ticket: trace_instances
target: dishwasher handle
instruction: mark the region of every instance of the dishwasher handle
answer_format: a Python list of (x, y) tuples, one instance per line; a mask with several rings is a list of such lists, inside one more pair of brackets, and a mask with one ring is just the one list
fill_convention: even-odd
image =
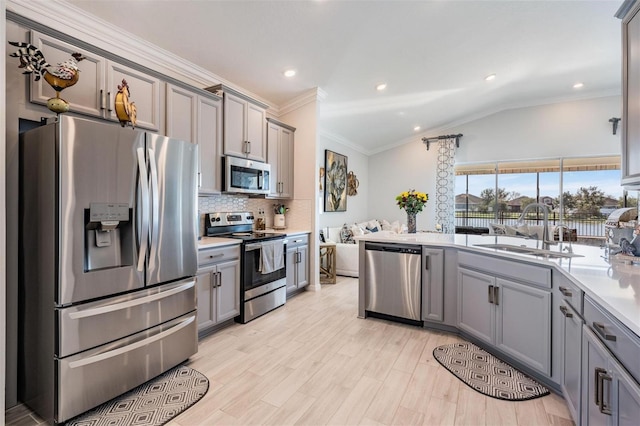
[(373, 243), (365, 243), (365, 250), (370, 251), (377, 251), (394, 253), (405, 254), (414, 254), (421, 255), (422, 251), (421, 246), (417, 246), (412, 245), (391, 243), (387, 244)]

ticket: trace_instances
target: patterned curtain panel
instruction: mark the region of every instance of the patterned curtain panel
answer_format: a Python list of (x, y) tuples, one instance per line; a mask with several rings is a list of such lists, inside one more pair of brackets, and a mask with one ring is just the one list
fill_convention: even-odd
[(438, 148), (437, 161), (436, 204), (436, 223), (440, 225), (443, 233), (451, 234), (455, 233), (455, 199), (454, 188), (455, 180), (454, 165), (456, 142), (455, 138), (442, 140), (437, 144)]

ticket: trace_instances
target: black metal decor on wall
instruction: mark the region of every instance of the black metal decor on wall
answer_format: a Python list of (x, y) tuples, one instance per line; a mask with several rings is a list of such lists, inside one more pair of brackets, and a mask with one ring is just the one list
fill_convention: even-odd
[(325, 150), (325, 181), (324, 212), (344, 212), (347, 208), (347, 156), (345, 156), (329, 150)]

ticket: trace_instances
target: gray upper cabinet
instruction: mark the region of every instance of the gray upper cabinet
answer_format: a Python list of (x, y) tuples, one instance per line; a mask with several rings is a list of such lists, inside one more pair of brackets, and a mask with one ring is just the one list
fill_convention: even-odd
[(223, 149), (224, 155), (237, 156), (263, 162), (267, 162), (267, 152), (265, 118), (266, 105), (253, 100), (234, 90), (222, 85), (218, 85), (204, 89), (223, 96)]
[[(137, 115), (137, 127), (161, 132), (161, 105), (160, 94), (163, 83), (157, 78), (78, 48), (73, 45), (32, 30), (31, 35), (31, 42), (42, 51), (48, 63), (55, 64), (63, 62), (71, 58), (71, 53), (79, 52), (86, 58), (79, 62), (80, 78), (76, 84), (62, 91), (60, 97), (71, 103), (71, 111), (77, 113), (88, 115), (114, 121), (118, 121), (114, 108), (115, 96), (123, 79), (127, 81), (130, 93), (130, 101), (135, 103)], [(52, 87), (43, 80), (30, 79), (30, 102), (46, 105), (48, 99), (56, 95)]]
[(199, 194), (203, 195), (221, 193), (221, 157), (220, 152), (222, 105), (221, 99), (213, 95), (204, 95), (167, 83), (167, 105), (166, 109), (167, 136), (199, 144), (199, 165), (198, 174)]
[(622, 25), (623, 43), (623, 93), (622, 134), (622, 185), (632, 188), (640, 188), (640, 13), (640, 2), (634, 4), (624, 17)]
[(294, 148), (294, 136), (295, 128), (289, 126), (269, 118), (267, 121), (267, 160), (271, 167), (270, 186), (270, 192), (269, 197), (274, 198), (293, 198)]

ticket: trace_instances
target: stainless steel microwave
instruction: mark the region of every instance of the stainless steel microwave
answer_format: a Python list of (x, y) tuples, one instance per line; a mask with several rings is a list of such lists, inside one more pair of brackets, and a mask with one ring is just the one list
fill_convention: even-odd
[(232, 193), (263, 194), (269, 194), (270, 170), (270, 165), (266, 163), (235, 157), (227, 156), (223, 158), (223, 171), (224, 169), (223, 179), (224, 191)]

